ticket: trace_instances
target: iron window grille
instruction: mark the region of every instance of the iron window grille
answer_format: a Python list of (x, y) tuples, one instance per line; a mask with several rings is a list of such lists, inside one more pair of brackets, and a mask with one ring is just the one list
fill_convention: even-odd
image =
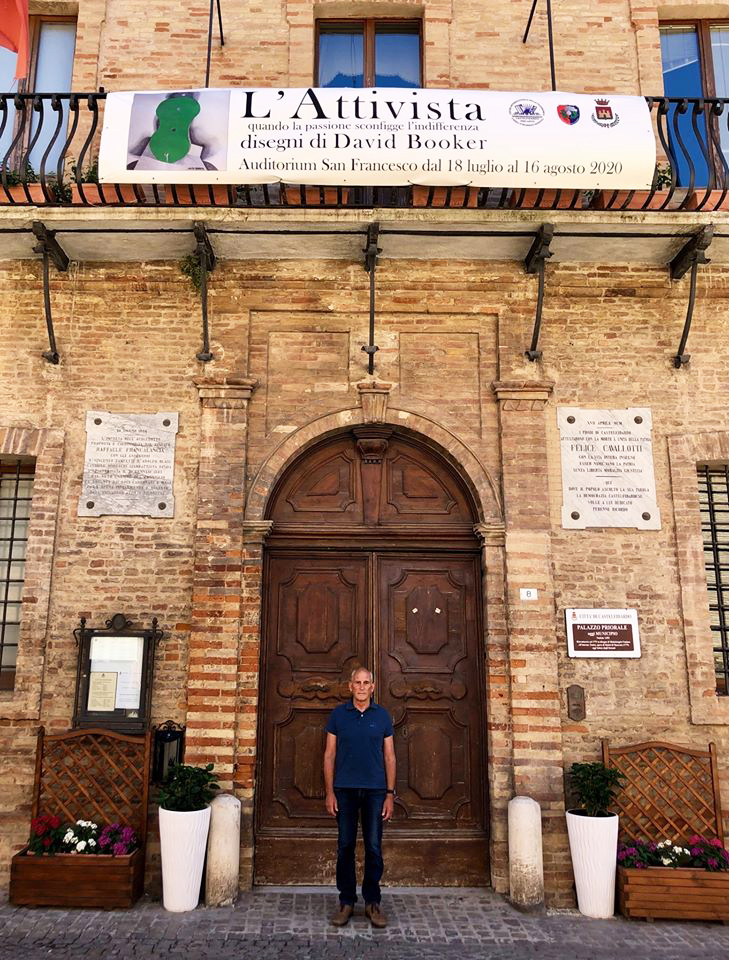
[(14, 686), (21, 617), (22, 595), (25, 573), (25, 563), (34, 474), (34, 462), (20, 458), (1, 458), (0, 463), (0, 690), (12, 690)]
[(722, 466), (698, 466), (699, 495), (704, 552), (717, 689), (718, 695), (729, 695), (729, 464)]

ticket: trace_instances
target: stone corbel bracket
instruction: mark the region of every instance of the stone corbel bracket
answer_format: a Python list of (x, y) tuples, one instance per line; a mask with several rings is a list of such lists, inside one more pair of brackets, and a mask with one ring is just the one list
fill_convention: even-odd
[(226, 409), (240, 409), (246, 406), (258, 384), (257, 380), (250, 378), (227, 378), (221, 381), (215, 381), (204, 378), (197, 378), (193, 381), (198, 390), (200, 401), (204, 407)]
[(381, 423), (385, 422), (389, 397), (393, 384), (374, 380), (364, 380), (356, 384), (363, 413), (363, 422), (368, 423)]
[(503, 411), (539, 411), (545, 407), (554, 389), (554, 381), (498, 381), (491, 384)]

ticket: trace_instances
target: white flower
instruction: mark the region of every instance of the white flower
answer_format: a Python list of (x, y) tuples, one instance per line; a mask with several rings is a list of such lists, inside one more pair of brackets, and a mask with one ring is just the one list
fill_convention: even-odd
[(682, 847), (675, 845), (677, 846), (673, 846), (673, 852), (677, 854), (680, 854), (684, 852), (683, 848), (680, 848)]
[(81, 852), (85, 849), (87, 845), (86, 841), (81, 840), (76, 846), (76, 850), (77, 852)]
[(664, 866), (668, 866), (672, 863), (670, 858), (662, 857), (661, 860)]
[(88, 842), (88, 845), (91, 847), (95, 847), (96, 845), (96, 841), (92, 838), (90, 838)]
[(660, 850), (661, 849), (665, 847), (668, 843), (668, 841), (662, 841), (657, 844), (657, 846)]
[(64, 843), (68, 843), (72, 841), (74, 839), (72, 831), (69, 829), (64, 836), (63, 841)]

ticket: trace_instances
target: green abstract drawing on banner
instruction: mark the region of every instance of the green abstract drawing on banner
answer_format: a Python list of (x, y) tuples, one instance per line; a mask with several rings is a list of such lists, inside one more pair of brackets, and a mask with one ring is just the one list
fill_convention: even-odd
[(190, 126), (200, 111), (200, 104), (192, 98), (180, 96), (161, 101), (155, 112), (159, 122), (158, 128), (149, 141), (149, 147), (155, 158), (161, 162), (173, 164), (182, 159), (188, 152), (191, 146), (190, 135)]

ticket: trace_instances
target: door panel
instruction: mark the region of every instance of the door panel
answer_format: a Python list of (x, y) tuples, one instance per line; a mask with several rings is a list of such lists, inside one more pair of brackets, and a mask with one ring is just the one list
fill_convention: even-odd
[(446, 556), (378, 558), (378, 600), (380, 645), (380, 702), (392, 713), (395, 730), (398, 793), (397, 816), (391, 830), (409, 830), (416, 820), (422, 833), (482, 829), (483, 822), (478, 624), (476, 613), (476, 585), (477, 563), (475, 558)]
[(366, 662), (366, 644), (368, 617), (368, 557), (322, 556), (306, 555), (271, 555), (268, 568), (267, 641), (266, 647), (261, 780), (258, 823), (261, 829), (278, 826), (286, 828), (301, 824), (321, 825), (326, 816), (323, 810), (324, 791), (321, 761), (325, 738), (324, 728), (330, 710), (346, 697), (348, 676), (354, 664)]

